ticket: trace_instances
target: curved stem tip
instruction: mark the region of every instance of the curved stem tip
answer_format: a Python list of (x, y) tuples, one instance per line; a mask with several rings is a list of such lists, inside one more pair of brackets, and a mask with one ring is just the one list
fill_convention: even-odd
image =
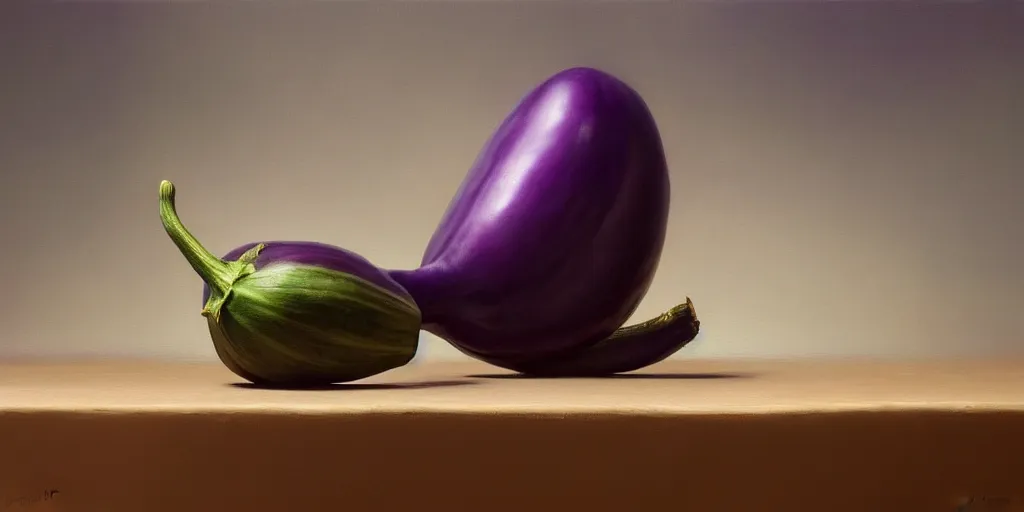
[(654, 318), (638, 324), (622, 327), (598, 343), (556, 356), (514, 365), (498, 365), (517, 372), (538, 377), (599, 377), (638, 370), (664, 360), (691, 342), (698, 335), (700, 324), (691, 301), (688, 297), (685, 302)]
[(175, 206), (175, 187), (170, 181), (164, 180), (160, 184), (159, 198), (160, 204), (160, 216), (165, 230), (171, 239), (195, 271), (212, 290), (216, 290), (221, 295), (226, 294), (235, 279), (229, 264), (219, 258), (203, 247), (199, 241), (187, 230), (178, 217)]

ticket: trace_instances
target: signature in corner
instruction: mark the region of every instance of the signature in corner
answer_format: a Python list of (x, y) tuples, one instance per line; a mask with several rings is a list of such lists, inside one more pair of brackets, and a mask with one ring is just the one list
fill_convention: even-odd
[(48, 489), (38, 494), (16, 497), (3, 500), (3, 509), (15, 509), (37, 504), (43, 502), (50, 501), (56, 498), (59, 493), (58, 489)]

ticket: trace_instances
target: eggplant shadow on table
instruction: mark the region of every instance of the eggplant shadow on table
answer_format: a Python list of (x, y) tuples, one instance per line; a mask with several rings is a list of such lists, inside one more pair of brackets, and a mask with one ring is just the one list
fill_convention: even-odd
[(228, 386), (245, 389), (254, 389), (288, 391), (346, 391), (369, 390), (404, 390), (425, 389), (473, 385), (477, 385), (481, 383), (468, 380), (440, 380), (432, 381), (397, 383), (343, 383), (309, 386), (293, 386), (259, 385), (251, 383), (229, 383)]
[(755, 374), (743, 373), (725, 373), (716, 372), (712, 373), (629, 373), (598, 376), (537, 376), (525, 374), (511, 373), (479, 374), (465, 376), (474, 379), (531, 379), (535, 380), (554, 379), (625, 379), (648, 380), (697, 380), (720, 379), (751, 378), (756, 376)]

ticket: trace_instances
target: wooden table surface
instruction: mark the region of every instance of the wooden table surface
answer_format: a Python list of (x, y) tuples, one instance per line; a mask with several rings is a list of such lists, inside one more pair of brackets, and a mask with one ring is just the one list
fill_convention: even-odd
[(640, 372), (609, 378), (569, 379), (530, 379), (474, 362), (414, 364), (361, 381), (315, 390), (269, 390), (250, 387), (218, 363), (196, 364), (141, 361), (41, 362), (0, 363), (0, 411), (62, 410), (149, 411), (260, 411), (333, 413), (434, 411), (535, 413), (686, 414), (755, 413), (905, 409), (975, 410), (979, 409), (1024, 410), (1024, 360), (977, 361), (765, 361), (713, 360), (709, 361), (668, 361)]
[(971, 512), (1024, 510), (1024, 361), (749, 361), (669, 361), (628, 376), (600, 379), (526, 379), (477, 363), (416, 364), (356, 383), (302, 391), (253, 389), (219, 365), (121, 361), (0, 363), (0, 510), (136, 512), (219, 511), (391, 511), (430, 506), (448, 511), (588, 511), (815, 512), (908, 511)]

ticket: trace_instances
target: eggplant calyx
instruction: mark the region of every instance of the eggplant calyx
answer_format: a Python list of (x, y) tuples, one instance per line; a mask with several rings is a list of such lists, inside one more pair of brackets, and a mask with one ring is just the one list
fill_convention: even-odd
[(211, 291), (210, 296), (201, 313), (202, 316), (212, 318), (215, 322), (219, 322), (221, 310), (223, 306), (231, 295), (235, 283), (241, 279), (255, 272), (256, 271), (254, 263), (260, 252), (265, 248), (265, 244), (260, 243), (248, 250), (239, 257), (239, 259), (231, 262), (226, 262), (232, 276), (229, 285), (225, 291)]
[(227, 262), (211, 253), (190, 233), (180, 220), (176, 211), (175, 200), (176, 191), (171, 181), (163, 180), (160, 185), (159, 195), (161, 220), (166, 232), (182, 254), (196, 272), (211, 289), (210, 296), (201, 313), (205, 317), (211, 318), (215, 321), (219, 321), (221, 308), (230, 296), (234, 284), (239, 280), (255, 272), (255, 260), (265, 246), (261, 243), (248, 250), (235, 261)]

